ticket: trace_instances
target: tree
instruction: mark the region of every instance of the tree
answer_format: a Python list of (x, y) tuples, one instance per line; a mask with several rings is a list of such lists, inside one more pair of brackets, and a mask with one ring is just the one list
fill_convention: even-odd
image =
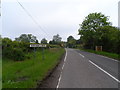
[(60, 43), (62, 38), (58, 35), (60, 34), (55, 35), (53, 36), (53, 40), (56, 44)]
[(81, 44), (81, 40), (79, 38), (77, 41), (76, 39), (76, 44)]
[(73, 36), (69, 36), (67, 39), (67, 45), (70, 49), (71, 48), (75, 47), (76, 41)]
[(120, 44), (119, 34), (120, 36), (120, 30), (118, 28), (111, 26), (106, 26), (99, 28), (96, 33), (96, 43), (95, 41), (96, 45), (102, 45), (103, 46), (103, 50), (105, 51), (117, 53), (120, 52), (118, 49), (119, 46), (120, 48), (119, 44), (120, 46), (119, 42)]
[(62, 39), (59, 35), (58, 33), (57, 35), (55, 35), (53, 36), (53, 40), (48, 43), (52, 44), (60, 44)]
[(42, 44), (47, 44), (47, 41), (44, 37), (41, 41)]
[(35, 43), (39, 43), (39, 41), (37, 39)]
[(15, 37), (15, 41), (17, 41), (21, 42), (22, 40), (22, 42), (35, 43), (37, 42), (37, 40), (36, 36), (34, 36), (31, 34), (24, 34), (20, 35), (20, 37), (16, 38)]
[(107, 16), (106, 16), (101, 13), (91, 13), (86, 17), (85, 18), (85, 19), (80, 26), (79, 30), (77, 31), (79, 31), (79, 35), (81, 35), (81, 38), (80, 38), (83, 43), (84, 41), (83, 45), (84, 43), (85, 48), (92, 49), (94, 49), (95, 46), (96, 36), (97, 29), (101, 28), (99, 27), (107, 26), (111, 25), (111, 23), (107, 21), (109, 20)]

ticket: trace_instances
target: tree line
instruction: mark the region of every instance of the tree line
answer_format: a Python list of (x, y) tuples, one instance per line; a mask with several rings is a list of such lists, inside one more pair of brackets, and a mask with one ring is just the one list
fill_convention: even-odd
[[(30, 58), (25, 54), (31, 53), (29, 52), (33, 52), (33, 48), (30, 48), (30, 44), (32, 43), (33, 44), (38, 44), (39, 42), (36, 36), (35, 36), (31, 34), (23, 34), (18, 37), (14, 39), (16, 40), (12, 40), (9, 38), (2, 38), (0, 35), (0, 39), (2, 42), (2, 57), (5, 58), (11, 59), (17, 61), (25, 60), (26, 58)], [(44, 37), (41, 41), (41, 44), (47, 44), (47, 47), (46, 48), (62, 47), (61, 45), (62, 41), (60, 40), (62, 39), (58, 34), (53, 36), (53, 41), (52, 39), (49, 43), (51, 44), (48, 44), (46, 39)], [(41, 49), (40, 47), (39, 49)]]
[(105, 14), (99, 13), (91, 13), (87, 16), (86, 16), (82, 23), (81, 25), (80, 23), (80, 28), (78, 30), (78, 35), (80, 35), (80, 39), (76, 40), (73, 36), (70, 35), (67, 39), (67, 42), (63, 42), (62, 39), (59, 34), (55, 35), (54, 35), (52, 40), (48, 42), (46, 38), (44, 38), (39, 42), (36, 36), (35, 36), (31, 34), (23, 34), (16, 38), (14, 39), (16, 40), (12, 40), (9, 38), (2, 38), (0, 35), (0, 40), (2, 40), (2, 54), (3, 58), (10, 58), (14, 60), (24, 60), (26, 58), (30, 58), (26, 56), (25, 53), (29, 53), (33, 51), (33, 48), (30, 48), (30, 43), (36, 43), (47, 44), (47, 48), (52, 48), (65, 47), (74, 48), (78, 48), (82, 47), (82, 48), (95, 50), (95, 46), (102, 46), (104, 51), (115, 53), (120, 53), (120, 29), (116, 27), (112, 26), (111, 22), (109, 22), (109, 17), (104, 15)]

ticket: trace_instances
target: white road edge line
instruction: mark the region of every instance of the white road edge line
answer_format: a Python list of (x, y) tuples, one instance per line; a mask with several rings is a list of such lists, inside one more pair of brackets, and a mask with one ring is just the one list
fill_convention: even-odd
[[(59, 88), (60, 83), (62, 75), (62, 71), (61, 70), (60, 76), (58, 81), (57, 88)], [(62, 70), (63, 70), (66, 60), (67, 54), (67, 50), (65, 48), (66, 54), (64, 60), (64, 65), (63, 63)]]
[(65, 63), (64, 63), (62, 67), (62, 71), (63, 70)]
[(116, 78), (110, 74), (106, 71), (104, 70), (100, 67), (94, 63), (90, 60), (88, 61), (95, 66), (102, 71), (112, 78), (119, 83), (120, 83), (120, 81)]
[(79, 53), (79, 55), (83, 57), (84, 59), (84, 55), (83, 55)]
[(60, 80), (61, 82), (62, 73), (61, 71), (61, 73), (58, 81), (57, 88), (59, 88)]

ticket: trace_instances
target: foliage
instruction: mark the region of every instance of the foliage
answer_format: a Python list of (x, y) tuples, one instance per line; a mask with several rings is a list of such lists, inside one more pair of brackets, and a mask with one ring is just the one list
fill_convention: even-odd
[(51, 48), (62, 48), (60, 47), (62, 46), (58, 45), (49, 44), (48, 47)]
[(25, 59), (25, 53), (21, 50), (23, 49), (17, 48), (13, 48), (12, 53), (12, 58), (16, 61), (20, 61)]
[(53, 40), (57, 43), (61, 42), (61, 38), (62, 39), (59, 35), (58, 33), (57, 35), (55, 35), (53, 36)]
[(76, 40), (76, 43), (77, 45), (82, 43), (80, 39)]
[(44, 37), (41, 41), (42, 44), (47, 44), (47, 41)]
[(69, 36), (67, 39), (67, 46), (70, 48), (72, 48), (76, 47), (76, 41), (73, 36)]
[(12, 56), (12, 52), (11, 54), (12, 48), (12, 40), (8, 38), (4, 38), (3, 40), (2, 38), (2, 56), (4, 57), (11, 58)]
[(55, 35), (53, 36), (53, 40), (48, 43), (50, 44), (60, 44), (61, 43), (61, 39), (62, 39), (59, 35), (58, 33), (57, 35)]
[(37, 40), (36, 36), (34, 36), (31, 34), (24, 34), (20, 35), (20, 37), (16, 38), (15, 37), (15, 41), (17, 41), (22, 42), (20, 41), (30, 43), (35, 43), (39, 41)]
[(119, 47), (120, 39), (118, 38), (120, 34), (120, 30), (118, 28), (111, 26), (103, 26), (105, 27), (101, 27), (97, 30), (96, 34), (96, 38), (95, 45), (99, 45), (97, 46), (102, 45), (103, 46), (103, 50), (108, 52), (119, 53), (120, 51), (118, 48)]
[(20, 60), (24, 60), (26, 58), (24, 53), (27, 53), (32, 50), (29, 48), (29, 43), (14, 41), (10, 40), (12, 39), (7, 38), (3, 38), (2, 41), (2, 54), (3, 58), (7, 58), (12, 59), (16, 61), (17, 59), (17, 61)]
[(101, 13), (91, 13), (86, 17), (85, 18), (85, 19), (80, 26), (79, 31), (79, 35), (81, 35), (81, 38), (80, 38), (83, 43), (85, 48), (92, 49), (94, 49), (95, 45), (96, 37), (97, 37), (96, 33), (99, 28), (105, 26), (111, 25), (111, 23), (107, 21), (109, 20), (107, 16), (106, 16)]

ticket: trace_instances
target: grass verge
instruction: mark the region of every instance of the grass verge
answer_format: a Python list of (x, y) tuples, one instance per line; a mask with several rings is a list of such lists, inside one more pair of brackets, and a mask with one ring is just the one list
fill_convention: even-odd
[(50, 70), (54, 68), (63, 54), (64, 54), (65, 50), (61, 48), (57, 48), (55, 49), (48, 49), (44, 51), (45, 54), (44, 55), (45, 59), (43, 61), (42, 58), (42, 51), (37, 51), (35, 55), (35, 56), (34, 58), (34, 53), (29, 53), (28, 56), (30, 56), (30, 59), (29, 59), (22, 61), (15, 62), (15, 61), (7, 59), (3, 59), (2, 65), (3, 63), (2, 70), (2, 78), (3, 82), (2, 84), (3, 88), (36, 88), (37, 86), (38, 81), (42, 81)]
[(81, 50), (93, 53), (105, 56), (115, 59), (120, 60), (120, 55), (115, 53), (111, 53), (102, 51), (98, 51), (87, 49), (82, 49), (81, 47), (80, 51)]

